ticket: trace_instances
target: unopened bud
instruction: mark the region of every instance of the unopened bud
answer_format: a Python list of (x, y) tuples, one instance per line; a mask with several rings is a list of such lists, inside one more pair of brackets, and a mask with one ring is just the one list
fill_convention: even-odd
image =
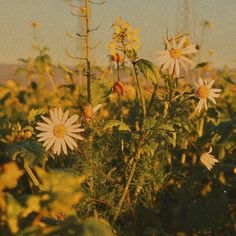
[(123, 82), (119, 81), (117, 83), (116, 81), (113, 85), (113, 91), (120, 95), (124, 95), (125, 90), (125, 86)]
[(83, 110), (83, 111), (85, 118), (90, 119), (93, 117), (94, 113), (93, 114), (93, 110), (91, 106), (92, 105), (87, 105), (82, 108)]
[(120, 63), (124, 62), (124, 55), (118, 54), (120, 53), (114, 53), (116, 54), (112, 55), (111, 59), (113, 60), (111, 61), (114, 61), (118, 63)]

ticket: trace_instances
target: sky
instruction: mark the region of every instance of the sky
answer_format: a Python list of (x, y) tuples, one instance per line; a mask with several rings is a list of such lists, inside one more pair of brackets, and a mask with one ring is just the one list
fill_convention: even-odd
[[(32, 57), (36, 54), (32, 46), (34, 38), (31, 23), (33, 21), (40, 22), (41, 27), (38, 33), (38, 37), (41, 44), (49, 48), (51, 57), (55, 63), (63, 63), (69, 65), (78, 62), (66, 56), (65, 49), (66, 49), (76, 56), (80, 56), (79, 45), (78, 41), (67, 36), (67, 31), (74, 33), (79, 32), (81, 27), (78, 19), (70, 14), (70, 10), (76, 9), (68, 6), (64, 0), (0, 0), (0, 63), (17, 63), (17, 58), (23, 58)], [(139, 53), (140, 57), (155, 61), (157, 56), (156, 51), (162, 49), (162, 41), (167, 31), (170, 35), (175, 33), (183, 28), (185, 24), (185, 10), (184, 0), (106, 0), (106, 3), (102, 5), (92, 5), (92, 24), (95, 28), (99, 24), (99, 29), (92, 34), (92, 45), (100, 41), (99, 47), (92, 51), (93, 60), (101, 64), (106, 63), (109, 51), (107, 47), (112, 35), (112, 30), (111, 26), (117, 16), (120, 16), (129, 22), (135, 28), (140, 29), (140, 36), (142, 44), (142, 48)], [(188, 0), (188, 12), (187, 16), (192, 33), (192, 40), (196, 43), (203, 41), (201, 57), (202, 61), (209, 60), (217, 67), (227, 65), (230, 67), (236, 67), (236, 0)], [(202, 29), (200, 25), (205, 20), (210, 21), (214, 27), (206, 31), (203, 38)], [(214, 51), (209, 57), (208, 50)], [(84, 0), (77, 0), (78, 3), (82, 4)]]

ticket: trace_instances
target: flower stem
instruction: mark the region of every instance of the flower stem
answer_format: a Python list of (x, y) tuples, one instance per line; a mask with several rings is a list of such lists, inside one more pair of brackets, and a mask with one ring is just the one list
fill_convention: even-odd
[(138, 73), (135, 62), (132, 63), (133, 65), (135, 76), (136, 81), (138, 89), (139, 96), (141, 103), (143, 114), (143, 118), (147, 117), (146, 116), (146, 108), (145, 101), (142, 91), (139, 80), (138, 75)]
[(24, 167), (26, 171), (30, 177), (36, 187), (40, 186), (39, 185), (39, 182), (32, 171), (30, 167), (26, 164), (24, 164)]
[(148, 106), (147, 111), (147, 116), (149, 116), (151, 109), (152, 105), (153, 105), (157, 90), (158, 86), (159, 85), (155, 84), (154, 87), (152, 94), (151, 99)]
[(131, 173), (130, 171), (129, 177), (126, 184), (124, 191), (120, 200), (118, 204), (118, 206), (115, 213), (114, 217), (112, 221), (112, 225), (114, 224), (116, 220), (119, 215), (122, 206), (129, 189), (129, 187), (131, 183), (133, 176), (135, 172), (136, 167), (140, 156), (140, 147), (137, 147), (135, 154), (134, 159), (132, 166)]

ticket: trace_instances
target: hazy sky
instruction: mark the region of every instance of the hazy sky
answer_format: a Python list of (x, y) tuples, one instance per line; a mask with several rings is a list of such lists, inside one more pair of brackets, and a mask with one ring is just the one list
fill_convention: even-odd
[[(23, 57), (34, 56), (34, 52), (32, 48), (33, 38), (32, 28), (29, 22), (36, 21), (40, 22), (41, 26), (39, 33), (40, 41), (46, 46), (50, 48), (50, 52), (54, 62), (62, 62), (68, 64), (75, 62), (64, 53), (66, 48), (75, 54), (79, 55), (79, 51), (75, 46), (79, 44), (74, 40), (67, 37), (66, 30), (73, 32), (78, 32), (80, 27), (78, 19), (70, 14), (70, 9), (66, 4), (64, 0), (0, 0), (0, 63), (13, 63), (17, 62), (17, 58)], [(155, 52), (162, 47), (162, 40), (168, 28), (169, 34), (175, 33), (177, 28), (182, 25), (184, 17), (184, 0), (106, 0), (105, 5), (94, 5), (92, 8), (93, 26), (100, 25), (100, 29), (93, 34), (93, 42), (101, 41), (100, 45), (93, 53), (95, 59), (99, 62), (104, 62), (108, 53), (107, 45), (111, 38), (112, 31), (111, 24), (118, 15), (129, 21), (135, 28), (139, 28), (141, 40), (143, 47), (139, 55), (151, 60), (156, 58)], [(210, 21), (213, 25), (212, 29), (206, 32), (206, 36), (204, 40), (204, 52), (203, 59), (207, 59), (207, 49), (215, 51), (211, 59), (216, 66), (227, 64), (231, 66), (236, 66), (236, 0), (189, 0), (189, 13), (192, 17), (191, 22), (192, 29), (194, 33), (193, 38), (196, 42), (200, 41), (201, 31), (200, 22), (204, 20)], [(79, 3), (84, 1), (78, 0)]]

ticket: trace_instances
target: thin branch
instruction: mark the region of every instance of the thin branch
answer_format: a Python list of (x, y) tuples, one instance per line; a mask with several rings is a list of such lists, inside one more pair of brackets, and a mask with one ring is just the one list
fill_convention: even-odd
[(100, 40), (98, 43), (97, 43), (92, 47), (90, 47), (90, 49), (94, 49), (98, 47), (101, 42)]
[(78, 17), (86, 17), (86, 15), (82, 15), (76, 14), (71, 11), (70, 10), (71, 15)]
[(85, 35), (79, 34), (81, 33), (76, 33), (76, 35), (82, 38), (86, 39), (87, 36)]
[(92, 29), (88, 29), (88, 33), (89, 32), (95, 31), (99, 29), (100, 25), (99, 24), (96, 28)]
[(65, 52), (70, 58), (80, 60), (87, 60), (87, 58), (79, 57), (74, 56), (70, 53), (69, 53), (67, 49), (65, 49)]
[(68, 31), (66, 31), (67, 36), (71, 38), (79, 39), (83, 39), (84, 41), (85, 37), (80, 36), (77, 34), (75, 35)]
[(107, 3), (105, 2), (107, 1), (98, 2), (94, 2), (90, 0), (89, 1), (90, 3), (99, 5)]

